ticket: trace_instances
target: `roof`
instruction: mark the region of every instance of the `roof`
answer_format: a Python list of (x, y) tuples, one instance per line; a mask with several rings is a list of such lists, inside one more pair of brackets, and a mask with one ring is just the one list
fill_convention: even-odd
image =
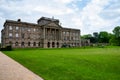
[(40, 26), (38, 24), (25, 22), (18, 21), (10, 20), (5, 20), (7, 21), (3, 24), (5, 25), (7, 23), (14, 23), (21, 24), (19, 23), (31, 25)]
[(42, 20), (54, 21), (60, 22), (59, 21), (59, 19), (50, 18), (46, 17), (40, 17), (42, 18), (38, 19), (38, 22)]

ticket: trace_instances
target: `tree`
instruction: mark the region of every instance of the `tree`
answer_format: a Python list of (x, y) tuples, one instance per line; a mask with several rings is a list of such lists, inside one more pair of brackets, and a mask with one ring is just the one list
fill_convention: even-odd
[(94, 32), (93, 35), (94, 39), (94, 43), (98, 43), (98, 36), (99, 36), (98, 32)]
[(120, 26), (118, 26), (114, 28), (113, 32), (116, 38), (120, 38)]
[(99, 34), (99, 42), (102, 43), (108, 43), (109, 41), (108, 32), (104, 31), (101, 31)]
[(116, 26), (118, 27), (115, 27), (113, 31), (113, 35), (114, 35), (110, 41), (111, 44), (120, 46), (120, 26)]
[(91, 34), (87, 34), (80, 37), (84, 39), (88, 39), (93, 36)]
[(88, 35), (84, 35), (80, 38), (85, 39), (89, 39), (91, 43), (95, 43), (95, 38), (90, 34), (86, 34)]

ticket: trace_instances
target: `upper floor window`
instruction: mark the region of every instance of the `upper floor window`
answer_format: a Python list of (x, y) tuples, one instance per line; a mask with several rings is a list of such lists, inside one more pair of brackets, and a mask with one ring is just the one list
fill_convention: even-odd
[(65, 32), (63, 32), (63, 35), (65, 35)]
[(35, 31), (36, 31), (35, 27), (34, 30)]
[(16, 33), (16, 37), (19, 37), (18, 34), (19, 33)]
[(20, 29), (18, 28), (20, 27), (16, 27), (16, 30)]
[(12, 37), (12, 33), (9, 33), (9, 37)]
[(9, 26), (9, 30), (12, 30), (12, 26)]
[(67, 35), (69, 35), (69, 32), (66, 32)]

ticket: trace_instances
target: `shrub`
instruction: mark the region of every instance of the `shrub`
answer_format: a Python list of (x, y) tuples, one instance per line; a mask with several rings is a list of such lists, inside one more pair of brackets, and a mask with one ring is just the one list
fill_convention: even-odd
[(6, 46), (5, 48), (1, 48), (0, 50), (3, 51), (11, 51), (12, 50), (12, 46)]

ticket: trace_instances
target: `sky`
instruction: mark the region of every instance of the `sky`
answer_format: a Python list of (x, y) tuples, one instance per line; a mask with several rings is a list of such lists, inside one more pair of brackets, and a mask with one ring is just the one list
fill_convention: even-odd
[(0, 0), (0, 30), (4, 29), (3, 28), (3, 25), (6, 19), (13, 20), (21, 19), (21, 21), (26, 22), (32, 23), (36, 23), (37, 25), (37, 21), (40, 17), (44, 16), (45, 17), (50, 17), (50, 18), (54, 17), (55, 19), (59, 19), (62, 26), (62, 27), (80, 29), (81, 31), (81, 35), (87, 34), (91, 34), (94, 32), (106, 31), (112, 33), (112, 31), (116, 26), (120, 26), (120, 0)]

